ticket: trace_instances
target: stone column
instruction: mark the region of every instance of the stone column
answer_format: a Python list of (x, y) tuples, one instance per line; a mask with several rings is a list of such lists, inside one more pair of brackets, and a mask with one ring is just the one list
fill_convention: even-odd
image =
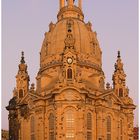
[(74, 0), (68, 0), (68, 7), (70, 7), (74, 5)]
[(65, 0), (60, 0), (60, 9), (64, 7), (65, 5)]

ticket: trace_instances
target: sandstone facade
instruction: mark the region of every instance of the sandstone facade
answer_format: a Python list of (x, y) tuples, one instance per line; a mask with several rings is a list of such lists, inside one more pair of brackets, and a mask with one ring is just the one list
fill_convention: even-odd
[(40, 57), (40, 68), (36, 78), (36, 88), (33, 83), (29, 88), (29, 77), (26, 64), (24, 59), (24, 55), (23, 51), (18, 72), (16, 76), (16, 87), (13, 92), (13, 97), (9, 102), (9, 106), (7, 106), (7, 110), (9, 110), (9, 139), (12, 140), (133, 140), (133, 124), (134, 116), (133, 111), (135, 107), (132, 100), (129, 96), (129, 91), (126, 85), (126, 75), (123, 68), (123, 65), (119, 50), (118, 53), (117, 60), (115, 64), (115, 70), (112, 78), (113, 82), (113, 87), (108, 82), (105, 86), (105, 76), (102, 67), (102, 52), (97, 37), (97, 33), (92, 30), (92, 25), (90, 22), (86, 23), (84, 21), (84, 15), (82, 11), (82, 1), (78, 0), (78, 5), (76, 5), (74, 0), (60, 0), (60, 10), (57, 16), (58, 20), (55, 24), (51, 22), (49, 26), (49, 31), (45, 33), (45, 37), (41, 48)]

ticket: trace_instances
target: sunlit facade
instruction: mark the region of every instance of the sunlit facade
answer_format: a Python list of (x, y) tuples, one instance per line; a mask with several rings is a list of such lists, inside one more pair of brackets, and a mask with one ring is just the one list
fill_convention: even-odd
[(133, 112), (135, 108), (133, 101), (129, 96), (129, 90), (126, 84), (126, 75), (123, 68), (123, 64), (121, 58), (119, 50), (118, 53), (115, 65), (113, 76), (112, 75), (113, 85), (105, 82), (105, 75), (102, 69), (102, 52), (97, 37), (97, 33), (92, 29), (92, 25), (90, 22), (86, 23), (84, 21), (84, 15), (82, 9), (82, 0), (77, 0), (78, 4), (73, 0), (60, 0), (60, 9), (57, 16), (58, 21), (55, 23), (50, 23), (48, 32), (46, 32), (42, 45), (40, 53), (40, 68), (36, 77), (36, 85), (28, 83), (30, 80), (27, 69), (27, 65), (25, 62), (24, 53), (22, 52), (21, 60), (19, 66), (18, 72), (16, 76), (16, 86), (13, 92), (13, 97), (9, 102), (7, 109), (9, 112), (9, 140), (133, 140), (133, 126), (134, 116)]

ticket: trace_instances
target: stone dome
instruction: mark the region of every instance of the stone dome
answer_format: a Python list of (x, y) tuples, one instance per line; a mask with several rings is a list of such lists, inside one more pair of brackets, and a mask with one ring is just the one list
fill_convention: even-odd
[(40, 59), (41, 66), (45, 66), (48, 62), (50, 60), (46, 59), (51, 57), (49, 56), (56, 56), (62, 54), (64, 54), (63, 53), (68, 41), (72, 41), (74, 43), (72, 44), (77, 54), (83, 54), (83, 57), (90, 57), (93, 59), (94, 63), (101, 67), (101, 52), (97, 38), (97, 33), (92, 31), (92, 26), (90, 22), (86, 23), (84, 21), (84, 16), (81, 9), (79, 7), (75, 6), (65, 6), (60, 9), (60, 10), (57, 17), (58, 17), (58, 20), (56, 24), (54, 24), (51, 22), (49, 26), (49, 31), (45, 33), (45, 36), (41, 50), (41, 54)]

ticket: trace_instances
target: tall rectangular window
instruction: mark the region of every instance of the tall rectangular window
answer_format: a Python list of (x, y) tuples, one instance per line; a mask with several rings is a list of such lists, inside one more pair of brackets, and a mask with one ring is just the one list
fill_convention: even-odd
[(67, 77), (68, 79), (72, 79), (72, 69), (69, 68), (67, 71)]
[(106, 123), (107, 127), (106, 125), (107, 133), (107, 140), (111, 140), (111, 117), (109, 115), (106, 120), (107, 124)]
[(49, 116), (49, 140), (55, 140), (55, 132), (54, 134), (55, 130), (55, 118), (53, 114), (51, 113)]
[(74, 131), (75, 125), (74, 114), (72, 110), (70, 110), (66, 112), (66, 140), (74, 140), (75, 135), (73, 134), (75, 134)]
[(92, 140), (92, 115), (93, 114), (89, 113), (87, 115), (87, 140)]

